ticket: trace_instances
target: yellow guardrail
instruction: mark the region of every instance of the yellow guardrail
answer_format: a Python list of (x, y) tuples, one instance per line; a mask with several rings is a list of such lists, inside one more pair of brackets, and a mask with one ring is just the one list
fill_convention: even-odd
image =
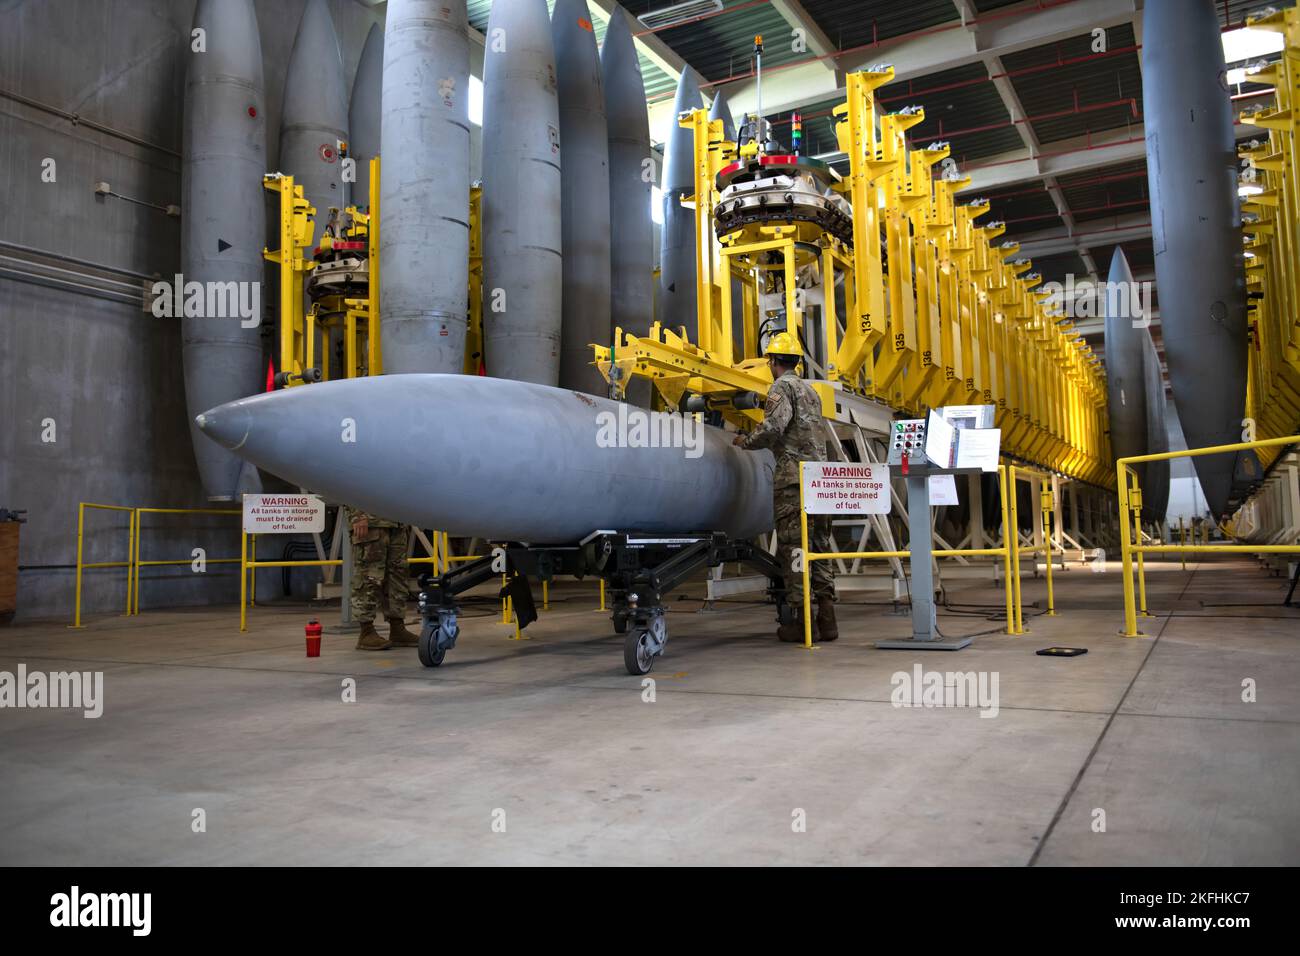
[(407, 559), (409, 564), (430, 564), (432, 573), (436, 575), (445, 572), (453, 561), (460, 561), (473, 560), (475, 556), (451, 556), (449, 538), (447, 532), (434, 532), (431, 542), (431, 553), (421, 557), (412, 556)]
[[(931, 552), (934, 558), (984, 556), (1002, 557), (1004, 567), (1004, 586), (1008, 635), (1023, 634), (1023, 617), (1020, 596), (1019, 555), (1036, 549), (1024, 549), (1019, 546), (1014, 492), (1017, 467), (1000, 465), (998, 469), (1003, 538), (1003, 546), (996, 548), (968, 549), (935, 549)], [(818, 560), (899, 559), (911, 557), (911, 550), (864, 552), (809, 552), (807, 518), (803, 492), (803, 470), (804, 462), (800, 462), (800, 503), (804, 636), (804, 647), (813, 648), (810, 588), (811, 563)]]
[[(168, 515), (187, 514), (240, 515), (239, 509), (178, 508), (136, 507), (134, 513), (133, 578), (132, 594), (129, 598), (127, 616), (135, 616), (140, 614), (140, 571), (142, 567), (190, 565), (195, 558), (160, 560), (145, 560), (141, 559), (143, 530), (141, 516), (147, 514), (164, 514)], [(239, 558), (204, 558), (204, 564), (238, 563)]]
[[(256, 535), (246, 534), (242, 535), (240, 562), (241, 566), (240, 631), (247, 631), (247, 608), (255, 605), (256, 570), (260, 568), (277, 568), (342, 566), (342, 559), (257, 561), (256, 556)], [(450, 541), (448, 532), (434, 532), (431, 539), (433, 553), (423, 556), (412, 556), (407, 559), (408, 564), (429, 564), (433, 574), (445, 572), (454, 563), (478, 560), (479, 555), (450, 555)], [(548, 593), (544, 587), (543, 593), (545, 610)], [(503, 600), (503, 616), (506, 612), (507, 601)], [(350, 587), (349, 582), (341, 582), (344, 588)], [(348, 600), (346, 592), (341, 599)]]
[[(260, 561), (256, 560), (255, 543), (256, 536), (243, 531), (241, 525), (240, 584), (240, 632), (247, 632), (247, 611), (249, 604), (249, 588), (251, 576), (254, 598), (255, 590), (256, 570), (262, 568), (277, 568), (342, 566), (342, 559), (286, 560)], [(253, 538), (253, 550), (250, 558), (249, 539)]]
[[(1045, 572), (1047, 595), (1047, 616), (1056, 616), (1054, 600), (1053, 556), (1055, 552), (1052, 545), (1052, 519), (1055, 509), (1055, 496), (1050, 485), (1051, 475), (1036, 468), (1023, 466), (999, 466), (1010, 468), (1009, 510), (1012, 528), (1016, 529), (1013, 557), (1017, 568), (1016, 580), (1014, 584), (1014, 596), (1018, 614), (1022, 614), (1022, 605), (1019, 572), (1019, 558), (1024, 555), (1045, 554)], [(1042, 514), (1042, 529), (1044, 544), (1023, 546), (1019, 543), (1018, 498), (1015, 492), (1017, 480), (1030, 480), (1036, 477), (1042, 483), (1040, 487), (1040, 510)], [(1016, 634), (1024, 633), (1022, 627), (1018, 627)]]
[[(84, 569), (127, 567), (127, 593), (125, 614), (131, 614), (134, 577), (134, 563), (136, 543), (137, 515), (132, 507), (88, 502), (79, 502), (78, 513), (74, 609), (74, 621), (70, 628), (82, 628), (81, 617), (82, 578)], [(85, 514), (87, 509), (129, 513), (128, 556), (126, 561), (94, 562), (90, 563), (84, 562), (84, 542)]]
[[(1300, 545), (1212, 545), (1209, 540), (1209, 525), (1205, 525), (1204, 543), (1200, 545), (1144, 545), (1134, 543), (1134, 538), (1140, 541), (1141, 490), (1133, 464), (1290, 445), (1300, 443), (1300, 435), (1178, 451), (1121, 458), (1115, 462), (1119, 497), (1125, 619), (1125, 625), (1121, 635), (1127, 637), (1143, 636), (1137, 629), (1138, 605), (1139, 597), (1142, 616), (1147, 616), (1144, 555), (1152, 553), (1172, 554), (1205, 553), (1300, 553)], [(1133, 568), (1137, 554), (1138, 590), (1135, 595)]]
[[(68, 627), (81, 628), (81, 606), (83, 571), (88, 569), (127, 568), (127, 592), (124, 616), (139, 616), (141, 569), (145, 567), (187, 565), (193, 563), (194, 557), (179, 559), (142, 559), (142, 514), (178, 515), (183, 514), (242, 515), (241, 509), (139, 507), (80, 502), (78, 513), (77, 548), (74, 607), (74, 622)], [(124, 561), (84, 562), (85, 516), (87, 509), (121, 512), (128, 514), (128, 556)], [(259, 561), (256, 556), (257, 536), (241, 530), (241, 548), (239, 558), (204, 558), (205, 564), (239, 563), (240, 567), (240, 632), (247, 631), (247, 609), (256, 605), (256, 571), (261, 568), (311, 567), (342, 566), (342, 559)], [(480, 555), (454, 555), (450, 553), (450, 540), (448, 532), (433, 532), (433, 553), (426, 556), (408, 558), (408, 564), (430, 564), (434, 573), (446, 572), (452, 564), (477, 560)], [(511, 623), (512, 607), (508, 598), (502, 600), (503, 623)], [(549, 586), (542, 582), (542, 610), (549, 610)], [(605, 585), (600, 580), (600, 610), (605, 611)]]

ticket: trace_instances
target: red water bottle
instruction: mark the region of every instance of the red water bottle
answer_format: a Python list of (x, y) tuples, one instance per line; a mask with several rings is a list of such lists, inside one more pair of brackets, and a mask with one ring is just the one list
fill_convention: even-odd
[(306, 644), (306, 656), (309, 657), (320, 657), (321, 644), (322, 626), (317, 619), (313, 619), (305, 626)]

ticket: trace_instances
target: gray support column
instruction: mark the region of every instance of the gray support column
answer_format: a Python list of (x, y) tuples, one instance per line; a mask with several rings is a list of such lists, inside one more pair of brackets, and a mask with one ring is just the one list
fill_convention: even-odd
[(982, 494), (982, 475), (978, 474), (967, 475), (968, 489), (970, 505), (969, 511), (970, 519), (970, 542), (969, 546), (973, 549), (982, 549), (987, 547), (984, 526), (984, 518)]

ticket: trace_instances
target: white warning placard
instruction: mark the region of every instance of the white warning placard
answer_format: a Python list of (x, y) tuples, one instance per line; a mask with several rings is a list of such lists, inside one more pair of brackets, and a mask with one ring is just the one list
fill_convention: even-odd
[(879, 463), (805, 462), (803, 466), (803, 499), (806, 512), (812, 514), (852, 515), (889, 514), (891, 501), (888, 465)]
[(306, 494), (245, 494), (243, 498), (243, 532), (251, 534), (305, 533), (321, 533), (325, 526), (325, 503), (319, 496)]

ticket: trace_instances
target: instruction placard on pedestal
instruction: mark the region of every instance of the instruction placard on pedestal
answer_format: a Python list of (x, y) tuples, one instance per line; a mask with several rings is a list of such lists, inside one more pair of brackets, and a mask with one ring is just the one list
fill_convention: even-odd
[(247, 494), (243, 496), (242, 530), (248, 534), (318, 533), (325, 529), (325, 503), (319, 496), (307, 494)]
[(803, 467), (803, 501), (805, 511), (810, 514), (853, 515), (888, 514), (891, 509), (889, 466), (877, 463), (825, 462), (804, 462)]
[(949, 506), (959, 505), (959, 501), (954, 476), (950, 474), (942, 474), (928, 477), (930, 507)]

